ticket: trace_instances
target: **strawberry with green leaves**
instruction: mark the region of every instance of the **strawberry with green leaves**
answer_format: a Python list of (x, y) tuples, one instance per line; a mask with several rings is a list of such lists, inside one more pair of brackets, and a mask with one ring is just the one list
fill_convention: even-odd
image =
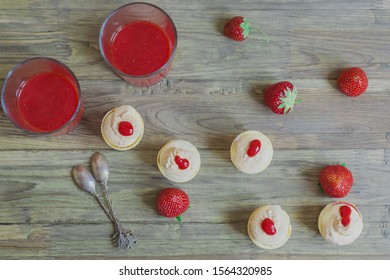
[(170, 218), (176, 217), (176, 218), (180, 223), (181, 219), (180, 215), (185, 212), (188, 208), (190, 202), (188, 196), (185, 192), (180, 189), (176, 188), (167, 188), (160, 192), (157, 198), (156, 205), (157, 212), (161, 215)]
[(341, 198), (346, 196), (350, 191), (352, 187), (354, 181), (353, 176), (350, 170), (343, 165), (336, 164), (334, 165), (330, 165), (326, 166), (321, 170), (319, 178), (321, 188), (324, 192), (331, 197), (337, 198)]
[[(224, 25), (224, 35), (229, 38), (236, 41), (242, 41), (246, 39), (249, 35), (252, 29), (253, 31), (254, 29), (247, 18), (240, 16), (236, 16), (232, 18)], [(267, 36), (263, 31), (259, 30), (261, 32), (262, 32), (268, 43), (269, 40)]]
[(250, 32), (251, 27), (249, 22), (247, 18), (240, 16), (236, 16), (229, 20), (224, 26), (224, 35), (227, 37), (236, 41), (241, 41), (245, 40), (248, 36)]
[(296, 88), (291, 82), (286, 81), (282, 81), (267, 87), (264, 91), (264, 102), (274, 113), (279, 114), (287, 114), (293, 110), (294, 105), (301, 102), (297, 97), (298, 92)]

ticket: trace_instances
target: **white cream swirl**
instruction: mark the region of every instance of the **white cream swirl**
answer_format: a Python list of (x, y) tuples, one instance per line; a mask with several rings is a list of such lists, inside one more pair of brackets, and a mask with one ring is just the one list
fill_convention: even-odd
[[(103, 119), (102, 123), (101, 128), (102, 135), (107, 144), (113, 148), (119, 150), (127, 150), (133, 148), (140, 142), (144, 132), (144, 124), (143, 120), (141, 116), (132, 106), (128, 105), (123, 105), (113, 109), (107, 113)], [(119, 131), (119, 124), (125, 121), (131, 123), (133, 128), (133, 132), (131, 135), (127, 136), (122, 135)]]
[[(240, 134), (234, 139), (232, 144), (230, 150), (231, 159), (236, 168), (240, 171), (247, 174), (256, 174), (262, 171), (268, 167), (272, 159), (273, 155), (273, 147), (271, 142), (268, 137), (260, 132), (256, 131), (247, 131)], [(254, 140), (260, 140), (261, 148), (255, 156), (250, 157), (247, 153), (250, 143)]]
[[(157, 164), (159, 169), (163, 176), (170, 180), (174, 182), (186, 182), (190, 180), (196, 176), (200, 169), (201, 164), (201, 160), (200, 155), (198, 151), (194, 145), (187, 141), (183, 140), (172, 140), (163, 146), (160, 150), (157, 157)], [(180, 169), (178, 164), (176, 162), (176, 155), (182, 160), (188, 161), (188, 167), (184, 169)]]
[[(251, 240), (258, 246), (265, 249), (273, 249), (278, 248), (285, 244), (289, 238), (291, 233), (291, 226), (289, 217), (287, 213), (278, 205), (265, 205), (256, 209), (251, 215), (248, 221), (248, 234)], [(270, 235), (263, 231), (262, 226), (262, 222), (267, 218), (273, 221), (276, 231), (274, 235)]]
[[(363, 224), (362, 217), (355, 205), (349, 203), (343, 202), (334, 202), (327, 205), (321, 212), (319, 216), (318, 223), (319, 230), (323, 238), (329, 242), (341, 245), (346, 245), (351, 243), (357, 239), (360, 235), (363, 228)], [(350, 207), (351, 211), (350, 220), (349, 224), (345, 227), (341, 222), (342, 218), (340, 212), (340, 207), (345, 206)]]

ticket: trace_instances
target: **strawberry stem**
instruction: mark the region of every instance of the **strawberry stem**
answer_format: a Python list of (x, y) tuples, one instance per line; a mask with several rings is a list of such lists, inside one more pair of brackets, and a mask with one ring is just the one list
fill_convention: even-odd
[(321, 192), (324, 193), (324, 192), (320, 183), (319, 181), (318, 184), (318, 185)]
[(252, 27), (249, 21), (245, 16), (243, 19), (243, 21), (240, 25), (243, 31), (243, 34), (244, 38), (247, 38), (252, 30), (256, 31), (260, 31), (263, 35), (265, 38), (267, 43), (269, 43), (269, 38), (265, 32), (260, 29)]
[(250, 27), (250, 30), (258, 31), (262, 33), (267, 43), (269, 43), (269, 38), (265, 32), (260, 29), (256, 28)]
[(178, 216), (176, 217), (177, 221), (182, 222), (182, 220), (180, 216)]
[(264, 38), (268, 45), (269, 41), (269, 38), (267, 34), (262, 30), (257, 28), (251, 28), (256, 31), (261, 31), (259, 32), (263, 33)]

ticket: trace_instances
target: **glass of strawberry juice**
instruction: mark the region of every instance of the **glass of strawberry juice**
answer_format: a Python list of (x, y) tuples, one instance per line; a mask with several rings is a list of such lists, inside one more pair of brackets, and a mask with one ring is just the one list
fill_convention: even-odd
[(24, 61), (13, 68), (8, 74), (5, 80), (1, 95), (1, 100), (3, 109), (7, 117), (19, 128), (29, 133), (52, 136), (67, 134), (74, 129), (81, 119), (84, 111), (83, 101), (80, 92), (80, 87), (77, 79), (71, 70), (64, 64), (54, 59), (45, 57), (36, 57)]
[(156, 83), (166, 76), (170, 69), (177, 45), (177, 33), (175, 25), (169, 15), (160, 8), (152, 4), (135, 2), (120, 7), (111, 13), (104, 22), (101, 28), (99, 38), (99, 46), (103, 57), (107, 64), (125, 81), (136, 86), (148, 86)]

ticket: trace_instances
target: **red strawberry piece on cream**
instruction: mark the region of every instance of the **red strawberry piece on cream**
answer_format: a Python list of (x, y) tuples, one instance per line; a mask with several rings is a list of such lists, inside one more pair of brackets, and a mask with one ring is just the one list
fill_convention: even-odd
[(133, 134), (134, 130), (133, 125), (129, 122), (127, 121), (123, 121), (119, 123), (118, 128), (119, 133), (124, 136), (131, 136)]
[(184, 170), (188, 168), (189, 167), (189, 163), (188, 159), (182, 158), (181, 157), (177, 155), (176, 157), (175, 155), (175, 162), (178, 166), (180, 170)]
[(273, 235), (276, 234), (276, 229), (274, 225), (274, 223), (271, 219), (267, 218), (261, 222), (261, 227), (264, 232), (269, 235)]
[(252, 157), (256, 156), (259, 152), (261, 148), (261, 144), (260, 140), (256, 139), (250, 142), (249, 147), (247, 151), (247, 155), (250, 157)]
[(349, 224), (350, 223), (351, 209), (349, 206), (345, 205), (342, 205), (339, 210), (341, 218), (341, 222), (344, 227), (347, 227)]

